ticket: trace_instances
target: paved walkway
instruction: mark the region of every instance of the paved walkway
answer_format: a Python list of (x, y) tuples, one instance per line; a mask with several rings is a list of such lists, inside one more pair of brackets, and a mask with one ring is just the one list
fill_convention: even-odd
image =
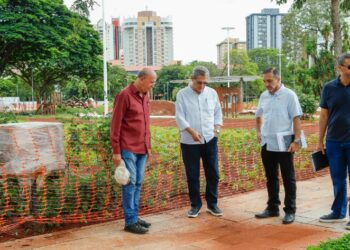
[(260, 190), (221, 199), (219, 203), (225, 215), (220, 218), (216, 218), (206, 213), (204, 207), (199, 217), (193, 219), (187, 218), (185, 214), (187, 209), (174, 210), (158, 214), (150, 215), (143, 217), (153, 224), (150, 231), (147, 235), (134, 235), (123, 231), (123, 221), (111, 222), (58, 232), (4, 243), (0, 244), (0, 249), (115, 249), (169, 249), (238, 249), (242, 250), (257, 249), (305, 249), (308, 245), (313, 245), (325, 240), (338, 237), (345, 233), (345, 223), (335, 224), (318, 223), (318, 216), (328, 213), (332, 199), (332, 193), (330, 177), (326, 176), (298, 183), (297, 204), (298, 208), (296, 222), (290, 225), (281, 225), (283, 211), (281, 217), (258, 220), (254, 218), (254, 213), (264, 209), (266, 198), (266, 190)]

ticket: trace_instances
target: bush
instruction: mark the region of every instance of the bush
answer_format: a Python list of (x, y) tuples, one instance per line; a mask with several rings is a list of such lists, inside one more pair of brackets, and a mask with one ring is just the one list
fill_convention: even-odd
[(299, 94), (299, 99), (303, 113), (311, 116), (316, 113), (317, 107), (317, 103), (316, 98), (312, 95), (307, 95), (303, 93)]

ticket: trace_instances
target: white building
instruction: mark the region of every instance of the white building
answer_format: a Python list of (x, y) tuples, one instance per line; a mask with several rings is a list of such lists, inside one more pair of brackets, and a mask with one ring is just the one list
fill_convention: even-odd
[[(111, 24), (107, 24), (106, 22), (106, 56), (107, 61), (110, 61), (115, 59), (115, 41), (114, 26)], [(103, 43), (103, 21), (101, 18), (95, 26), (94, 24), (94, 29), (99, 32), (101, 42)]]
[[(221, 42), (222, 43), (217, 44), (217, 66), (222, 69), (226, 66), (225, 58), (227, 55), (227, 39), (226, 39)], [(229, 50), (234, 49), (246, 50), (246, 42), (244, 41), (239, 41), (239, 39), (237, 38), (229, 38), (229, 43), (228, 41), (229, 46)]]
[(137, 18), (129, 18), (125, 19), (122, 25), (122, 29), (123, 61), (124, 66), (158, 66), (169, 65), (173, 60), (173, 31), (171, 18), (162, 18), (156, 15), (156, 12), (150, 11), (140, 11)]

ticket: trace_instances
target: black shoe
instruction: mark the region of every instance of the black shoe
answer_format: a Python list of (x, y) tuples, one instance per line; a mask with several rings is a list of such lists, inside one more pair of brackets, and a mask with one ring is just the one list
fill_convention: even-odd
[(344, 215), (343, 217), (334, 215), (333, 213), (329, 213), (331, 214), (324, 215), (320, 217), (319, 221), (322, 222), (329, 223), (340, 222), (344, 222), (346, 221), (346, 217)]
[(350, 230), (350, 221), (346, 224), (345, 228), (348, 230)]
[(286, 213), (282, 221), (283, 224), (290, 224), (294, 222), (295, 218), (295, 214), (291, 213)]
[(194, 218), (198, 216), (199, 214), (199, 212), (200, 208), (192, 207), (191, 208), (187, 213), (187, 216), (191, 218)]
[(137, 223), (142, 226), (146, 228), (149, 228), (151, 225), (151, 223), (147, 222), (146, 221), (139, 218)]
[(256, 212), (255, 217), (260, 219), (262, 218), (277, 217), (279, 216), (279, 211), (271, 211), (267, 209), (266, 208), (263, 212), (257, 213)]
[(208, 206), (206, 211), (211, 214), (215, 216), (222, 216), (223, 214), (223, 213), (220, 208), (216, 205), (210, 205), (212, 206)]
[(124, 229), (125, 231), (137, 234), (144, 234), (148, 232), (148, 229), (144, 227), (137, 223), (133, 223), (135, 224), (131, 224), (124, 227)]

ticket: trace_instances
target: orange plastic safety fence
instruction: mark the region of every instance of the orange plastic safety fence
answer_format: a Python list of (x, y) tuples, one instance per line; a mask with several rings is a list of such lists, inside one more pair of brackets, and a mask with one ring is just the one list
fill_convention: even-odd
[[(11, 231), (25, 222), (50, 223), (62, 223), (101, 222), (116, 219), (123, 217), (121, 198), (121, 186), (117, 184), (113, 178), (114, 167), (111, 161), (111, 154), (106, 133), (99, 129), (71, 129), (70, 133), (66, 133), (65, 146), (66, 165), (55, 171), (47, 172), (44, 166), (36, 171), (35, 175), (22, 174), (18, 175), (9, 175), (6, 171), (6, 166), (0, 166), (2, 174), (0, 178), (0, 232)], [(179, 145), (179, 135), (177, 131), (165, 138), (159, 135), (161, 131), (156, 129), (163, 129), (164, 134), (168, 134), (166, 128), (154, 128), (152, 132), (152, 143), (154, 150), (147, 164), (141, 197), (140, 214), (157, 212), (189, 205), (186, 177), (181, 157), (181, 151)], [(232, 133), (227, 129), (221, 133), (219, 143), (219, 164), (220, 174), (219, 193), (221, 197), (265, 187), (265, 178), (260, 156), (260, 148), (257, 143), (253, 132), (239, 135)], [(295, 164), (297, 179), (302, 180), (327, 173), (327, 169), (315, 174), (310, 167), (309, 154), (315, 149), (317, 126), (311, 126), (307, 130), (309, 148), (295, 154)], [(47, 144), (53, 158), (62, 165), (57, 154), (57, 150), (50, 131), (44, 131), (50, 135)], [(35, 137), (32, 136), (32, 149), (38, 159), (40, 153)], [(201, 167), (201, 192), (205, 193), (205, 181), (203, 169)], [(12, 133), (12, 140), (16, 143), (16, 136)], [(20, 167), (24, 168), (26, 162), (22, 162)], [(33, 162), (37, 159), (28, 159)]]

